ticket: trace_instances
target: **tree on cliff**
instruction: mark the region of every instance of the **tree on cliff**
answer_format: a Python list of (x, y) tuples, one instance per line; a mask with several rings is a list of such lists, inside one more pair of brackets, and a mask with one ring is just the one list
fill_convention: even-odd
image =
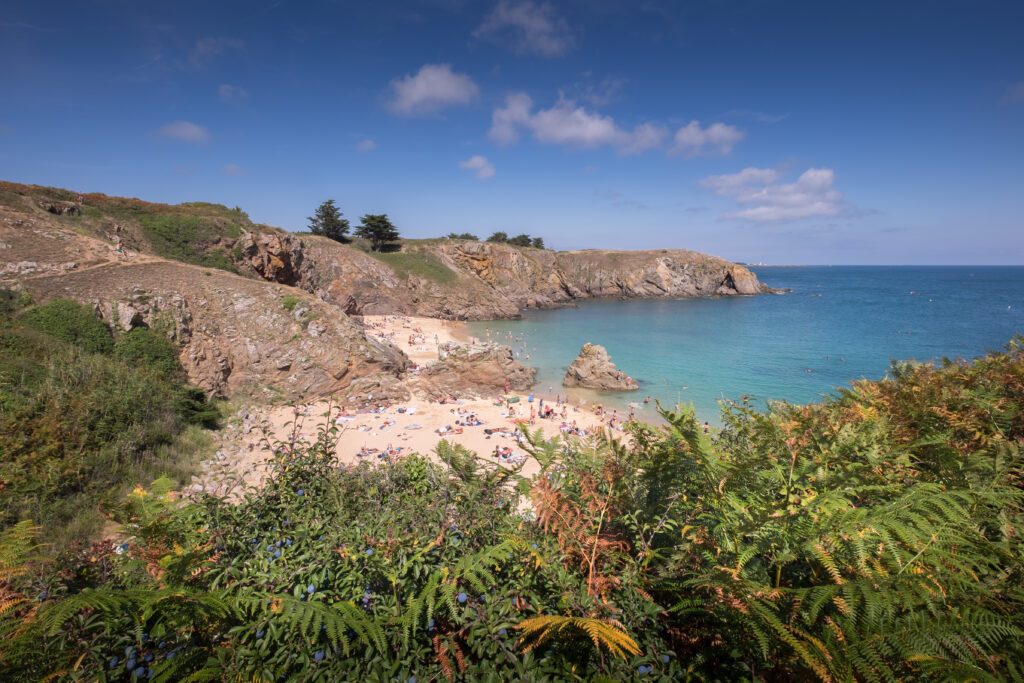
[(532, 240), (531, 246), (538, 249), (545, 249), (544, 241), (542, 237), (533, 237)]
[(397, 241), (400, 237), (399, 233), (386, 214), (367, 214), (362, 217), (361, 223), (356, 230), (356, 235), (369, 240), (373, 251), (381, 251), (385, 243)]
[(346, 242), (349, 226), (349, 221), (343, 217), (333, 199), (328, 199), (319, 206), (314, 215), (308, 218), (310, 230), (312, 234), (326, 237), (339, 242)]
[(502, 243), (508, 243), (508, 236), (506, 232), (497, 231), (499, 232), (494, 232), (491, 236), (487, 238), (487, 242)]
[(473, 241), (479, 241), (479, 238), (475, 235), (469, 232), (459, 233), (451, 232), (446, 236), (450, 239), (457, 239)]
[(524, 233), (513, 237), (508, 239), (508, 243), (515, 246), (528, 247), (532, 244), (530, 236)]

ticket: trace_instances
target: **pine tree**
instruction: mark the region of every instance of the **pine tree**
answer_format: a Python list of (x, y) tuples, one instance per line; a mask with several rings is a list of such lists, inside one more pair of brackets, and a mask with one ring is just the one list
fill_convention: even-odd
[(361, 224), (356, 230), (356, 235), (369, 240), (373, 251), (381, 251), (385, 243), (397, 241), (400, 237), (399, 233), (386, 214), (367, 214), (362, 217)]
[(313, 216), (308, 218), (310, 231), (315, 235), (320, 235), (339, 242), (346, 242), (349, 228), (349, 221), (342, 216), (333, 199), (328, 199), (320, 205)]

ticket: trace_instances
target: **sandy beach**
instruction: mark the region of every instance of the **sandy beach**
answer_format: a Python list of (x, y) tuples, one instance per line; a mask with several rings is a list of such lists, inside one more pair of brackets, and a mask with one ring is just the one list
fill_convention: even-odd
[[(351, 465), (363, 461), (373, 462), (415, 453), (431, 456), (441, 438), (464, 446), (486, 460), (510, 466), (525, 460), (524, 474), (535, 472), (538, 465), (527, 458), (519, 443), (519, 425), (526, 424), (532, 430), (540, 429), (548, 439), (560, 435), (585, 435), (610, 428), (621, 437), (623, 414), (614, 410), (600, 415), (595, 407), (544, 399), (520, 392), (489, 398), (463, 397), (449, 403), (438, 403), (416, 394), (407, 402), (384, 407), (368, 407), (358, 410), (344, 409), (329, 399), (293, 406), (250, 408), (242, 412), (242, 424), (231, 430), (224, 445), (234, 451), (207, 470), (207, 483), (242, 480), (247, 485), (257, 484), (265, 477), (264, 464), (271, 452), (270, 444), (296, 436), (311, 441), (321, 426), (330, 422), (338, 427), (336, 451), (339, 464)], [(461, 323), (436, 319), (387, 315), (362, 318), (370, 334), (395, 345), (421, 366), (438, 360), (438, 347), (453, 340), (464, 344), (471, 339)], [(542, 419), (541, 412), (552, 412)]]

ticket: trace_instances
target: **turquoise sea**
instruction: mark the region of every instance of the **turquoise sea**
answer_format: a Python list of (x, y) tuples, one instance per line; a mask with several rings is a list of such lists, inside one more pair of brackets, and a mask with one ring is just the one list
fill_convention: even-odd
[[(701, 420), (718, 421), (718, 401), (747, 395), (762, 403), (766, 400), (814, 401), (857, 378), (881, 378), (893, 359), (937, 360), (946, 357), (971, 358), (1002, 347), (1016, 334), (1024, 333), (1024, 267), (814, 267), (754, 267), (759, 278), (771, 286), (793, 290), (787, 294), (690, 300), (587, 301), (574, 308), (527, 312), (523, 320), (471, 323), (470, 334), (511, 344), (523, 363), (540, 369), (536, 393), (541, 396), (565, 395), (560, 378), (585, 341), (605, 345), (617, 366), (641, 382), (641, 391), (608, 395), (579, 390), (570, 393), (575, 399), (623, 407), (648, 395), (667, 404), (693, 403)], [(652, 417), (653, 407), (639, 412)]]

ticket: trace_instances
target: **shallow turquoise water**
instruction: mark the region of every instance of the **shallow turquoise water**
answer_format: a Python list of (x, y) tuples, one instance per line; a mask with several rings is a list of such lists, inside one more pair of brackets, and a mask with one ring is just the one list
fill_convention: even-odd
[(879, 378), (885, 374), (891, 359), (931, 360), (946, 357), (974, 357), (1003, 347), (1015, 334), (1024, 333), (1024, 267), (754, 267), (760, 279), (771, 286), (793, 289), (788, 295), (680, 300), (587, 301), (576, 308), (528, 312), (523, 320), (472, 323), (471, 334), (513, 344), (522, 362), (539, 368), (538, 395), (564, 394), (560, 379), (584, 342), (604, 344), (618, 367), (641, 382), (641, 391), (614, 395), (577, 391), (574, 398), (621, 406), (649, 395), (667, 404), (694, 403), (699, 417), (716, 422), (719, 401), (748, 395), (756, 400), (783, 399), (798, 402), (814, 401), (857, 378)]

